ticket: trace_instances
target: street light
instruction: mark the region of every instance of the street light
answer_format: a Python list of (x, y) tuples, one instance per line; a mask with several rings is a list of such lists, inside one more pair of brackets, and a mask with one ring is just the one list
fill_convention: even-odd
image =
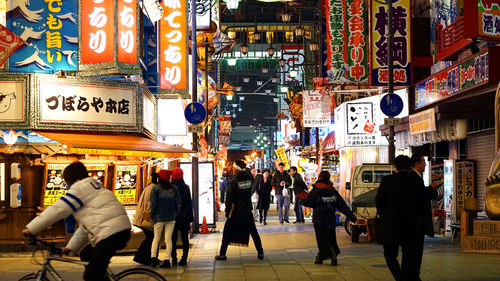
[(244, 43), (240, 46), (240, 50), (243, 55), (246, 55), (248, 52), (249, 48), (247, 44), (245, 43)]
[(292, 14), (289, 12), (285, 10), (281, 15), (281, 18), (284, 23), (289, 23), (291, 20)]
[(259, 41), (261, 37), (261, 34), (257, 32), (254, 32), (253, 35), (255, 41)]
[(244, 76), (243, 81), (244, 83), (248, 83), (250, 79), (251, 78), (245, 77)]
[(272, 43), (273, 42), (271, 42), (270, 46), (267, 50), (268, 55), (271, 57), (275, 54), (276, 50), (273, 48)]
[(235, 66), (237, 61), (236, 58), (229, 58), (227, 61), (229, 66)]
[(286, 64), (286, 60), (282, 58), (280, 58), (278, 62), (279, 66), (281, 67), (285, 67)]
[(313, 41), (309, 44), (309, 48), (311, 52), (315, 52), (319, 50), (319, 44), (315, 41)]
[(298, 71), (296, 70), (291, 70), (289, 73), (289, 74), (291, 78), (296, 78), (294, 77), (298, 76)]

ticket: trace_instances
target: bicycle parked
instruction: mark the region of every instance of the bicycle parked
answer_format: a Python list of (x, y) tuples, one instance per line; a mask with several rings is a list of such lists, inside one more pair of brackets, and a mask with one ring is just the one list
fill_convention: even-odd
[[(63, 278), (51, 264), (52, 261), (64, 262), (84, 266), (89, 263), (70, 258), (62, 257), (62, 249), (53, 242), (47, 242), (34, 236), (29, 236), (27, 240), (29, 245), (37, 246), (33, 252), (33, 259), (37, 251), (41, 250), (43, 254), (47, 251), (43, 264), (39, 264), (43, 267), (36, 272), (28, 274), (20, 279), (18, 280), (29, 280), (46, 281), (51, 280), (64, 281)], [(161, 275), (152, 270), (145, 268), (136, 267), (127, 269), (115, 274), (108, 268), (106, 277), (111, 281), (124, 280), (148, 281), (152, 280), (167, 281)]]

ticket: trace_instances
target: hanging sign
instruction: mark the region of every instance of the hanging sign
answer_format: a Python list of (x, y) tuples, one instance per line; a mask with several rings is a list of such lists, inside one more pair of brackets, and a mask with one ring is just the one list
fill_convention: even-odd
[(172, 1), (163, 1), (162, 4), (164, 11), (164, 15), (160, 22), (159, 31), (160, 37), (159, 41), (160, 45), (160, 49), (158, 57), (159, 61), (160, 87), (160, 92), (163, 90), (182, 90), (187, 89), (188, 71), (187, 62), (187, 37), (188, 31), (186, 22), (187, 20), (186, 1), (174, 0)]
[(285, 165), (285, 170), (289, 170), (290, 168), (286, 153), (284, 147), (281, 147), (275, 150), (275, 151), (277, 158), (278, 165), (280, 163), (284, 163)]
[(479, 36), (500, 39), (500, 2), (491, 0), (478, 0), (477, 9), (478, 7), (478, 30)]
[(327, 35), (329, 40), (327, 40), (328, 66), (328, 76), (330, 81), (334, 83), (343, 83), (367, 81), (369, 72), (368, 65), (368, 57), (367, 46), (369, 42), (367, 34), (368, 32), (368, 13), (367, 2), (362, 0), (328, 0), (325, 6), (327, 18)]
[(78, 2), (75, 0), (32, 1), (18, 0), (12, 0), (8, 11), (7, 28), (20, 37), (26, 44), (12, 54), (9, 60), (9, 72), (25, 72), (54, 73), (60, 70), (78, 70)]
[[(411, 18), (411, 0), (393, 0), (393, 36), (394, 80), (394, 85), (410, 85), (412, 80), (411, 53), (411, 28), (410, 24)], [(384, 85), (388, 83), (388, 71), (387, 66), (388, 62), (387, 39), (388, 22), (387, 3), (383, 3), (379, 0), (371, 0), (371, 33), (372, 51), (370, 67), (371, 67), (371, 85)]]
[(303, 121), (304, 127), (323, 127), (331, 125), (331, 114), (332, 108), (331, 98), (327, 90), (307, 91), (303, 91)]
[(23, 40), (7, 28), (1, 24), (0, 25), (0, 68), (4, 63), (18, 47), (22, 44), (23, 44)]

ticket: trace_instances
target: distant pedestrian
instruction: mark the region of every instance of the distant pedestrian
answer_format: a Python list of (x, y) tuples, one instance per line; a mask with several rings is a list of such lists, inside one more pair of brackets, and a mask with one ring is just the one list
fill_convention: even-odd
[(269, 169), (265, 169), (261, 176), (257, 178), (254, 183), (255, 189), (258, 195), (258, 200), (257, 207), (259, 211), (259, 223), (264, 223), (264, 225), (267, 225), (266, 218), (267, 220), (267, 215), (270, 205), (270, 196), (272, 189), (270, 172)]
[(221, 180), (220, 191), (221, 203), (225, 203), (225, 195), (227, 187), (227, 185), (229, 181), (227, 173), (226, 173), (222, 175)]
[(255, 223), (253, 219), (251, 199), (253, 182), (252, 174), (246, 168), (246, 164), (242, 161), (238, 159), (233, 166), (236, 172), (235, 176), (228, 186), (226, 202), (226, 215), (227, 219), (224, 228), (220, 253), (214, 258), (217, 260), (227, 260), (226, 253), (229, 244), (242, 245), (248, 245), (249, 239), (249, 235), (251, 235), (257, 251), (259, 259), (264, 259), (264, 254), (260, 237), (257, 231)]
[(158, 182), (158, 173), (152, 173), (148, 180), (148, 184), (144, 190), (143, 190), (138, 202), (136, 209), (136, 213), (134, 219), (133, 224), (138, 227), (144, 232), (145, 238), (142, 242), (138, 248), (133, 260), (138, 263), (145, 265), (151, 265), (151, 248), (154, 236), (153, 226), (150, 214), (151, 210), (150, 205), (150, 195), (153, 188)]
[(322, 264), (323, 261), (327, 259), (331, 259), (331, 265), (338, 265), (337, 257), (340, 252), (336, 239), (336, 211), (337, 209), (342, 213), (347, 216), (349, 220), (356, 221), (357, 219), (338, 192), (333, 186), (333, 184), (330, 180), (330, 173), (326, 171), (322, 171), (319, 175), (317, 180), (303, 205), (313, 208), (313, 223), (319, 252), (316, 257), (315, 264)]
[(181, 205), (179, 213), (177, 215), (175, 224), (172, 236), (172, 241), (173, 245), (172, 250), (172, 263), (174, 266), (177, 265), (177, 257), (176, 246), (178, 234), (179, 230), (181, 232), (181, 236), (183, 253), (181, 259), (178, 263), (178, 265), (183, 266), (187, 266), (187, 261), (189, 250), (189, 230), (192, 222), (194, 221), (192, 200), (190, 190), (188, 185), (186, 185), (183, 179), (183, 170), (179, 168), (175, 168), (172, 173), (172, 183), (176, 186), (180, 196), (181, 201)]
[(172, 235), (175, 224), (176, 217), (180, 210), (181, 201), (180, 196), (175, 185), (170, 182), (172, 171), (168, 170), (159, 170), (159, 184), (154, 186), (150, 196), (151, 206), (151, 217), (154, 229), (154, 237), (151, 250), (151, 266), (155, 267), (159, 265), (158, 250), (162, 233), (164, 230), (164, 239), (166, 246), (165, 258), (160, 267), (165, 268), (170, 268), (171, 266), (170, 260), (172, 248)]
[[(259, 217), (257, 205), (258, 205), (258, 200), (259, 196), (257, 191), (254, 187), (253, 189), (253, 192), (251, 198), (253, 213), (254, 221), (257, 222), (257, 220)], [(254, 168), (252, 168), (251, 171), (252, 177), (253, 175), (253, 180), (254, 184), (257, 182), (262, 175)]]
[(280, 225), (284, 222), (289, 223), (290, 194), (289, 188), (292, 184), (292, 180), (289, 174), (285, 170), (284, 172), (285, 164), (283, 163), (279, 163), (278, 170), (274, 175), (272, 179), (272, 186), (274, 187), (276, 199), (277, 199), (277, 205)]
[(290, 169), (290, 174), (294, 180), (293, 181), (293, 191), (295, 195), (295, 200), (294, 211), (296, 215), (296, 221), (293, 223), (305, 223), (303, 207), (301, 200), (298, 195), (300, 194), (308, 191), (307, 185), (304, 181), (301, 175), (297, 172), (297, 167), (293, 166)]

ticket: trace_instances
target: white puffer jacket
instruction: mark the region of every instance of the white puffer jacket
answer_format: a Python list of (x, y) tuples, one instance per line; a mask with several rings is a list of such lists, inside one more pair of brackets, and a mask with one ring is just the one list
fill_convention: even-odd
[(120, 203), (112, 192), (101, 185), (100, 183), (89, 177), (85, 179), (78, 181), (71, 186), (68, 192), (29, 223), (26, 227), (32, 234), (36, 234), (42, 231), (47, 227), (68, 216), (73, 214), (80, 226), (74, 234), (66, 247), (76, 252), (90, 240), (91, 244), (94, 246), (100, 241), (118, 232), (131, 228), (130, 221), (126, 213), (124, 206)]

